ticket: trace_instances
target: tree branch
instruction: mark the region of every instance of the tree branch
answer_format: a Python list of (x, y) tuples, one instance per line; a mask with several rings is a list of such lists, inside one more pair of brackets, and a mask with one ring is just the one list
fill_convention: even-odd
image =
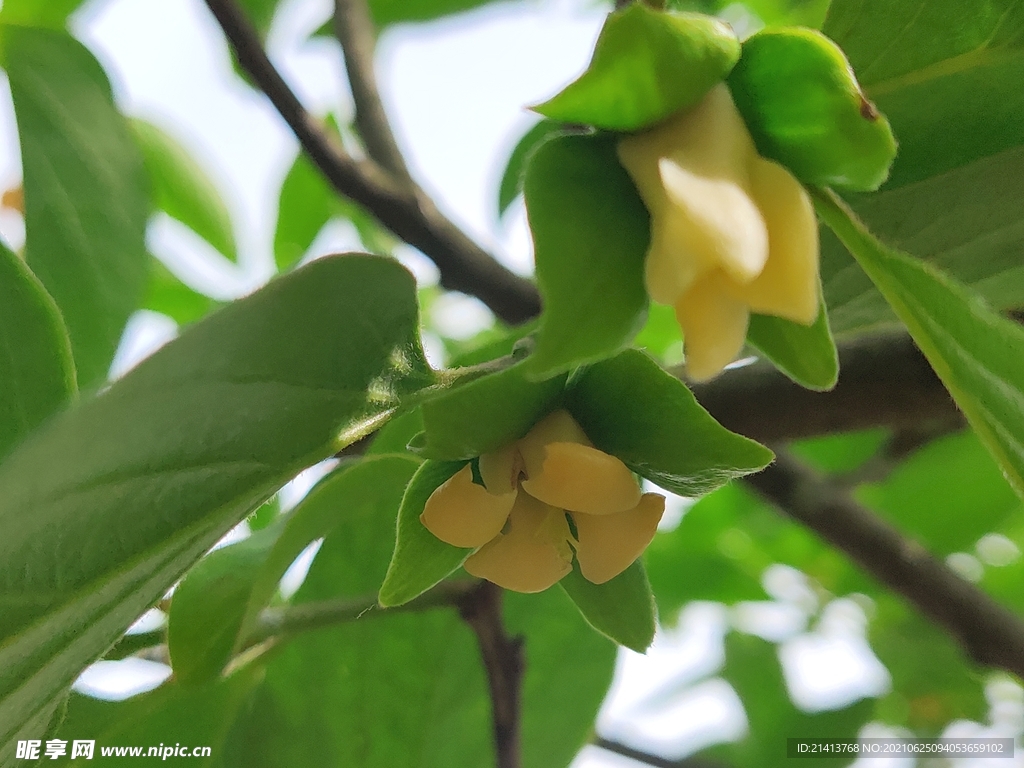
[(856, 503), (844, 491), (780, 450), (776, 462), (760, 473), (745, 478), (745, 482), (789, 516), (804, 524), (847, 554), (880, 582), (907, 599), (923, 613), (951, 634), (970, 657), (980, 664), (1002, 669), (1024, 678), (1024, 621), (957, 574), (918, 544), (905, 538), (889, 524)]
[(369, 155), (395, 177), (405, 182), (412, 182), (404, 159), (395, 139), (380, 97), (374, 69), (374, 54), (376, 34), (366, 0), (335, 0), (334, 27), (336, 36), (341, 46), (355, 106), (355, 124)]
[(596, 746), (605, 750), (657, 768), (722, 768), (718, 762), (711, 762), (695, 757), (683, 758), (679, 760), (672, 760), (640, 750), (635, 749), (625, 744), (598, 736), (592, 743)]
[(492, 704), (492, 712), (497, 768), (520, 768), (521, 762), (520, 738), (521, 686), (525, 665), (522, 637), (509, 638), (505, 633), (501, 615), (501, 589), (489, 582), (483, 582), (472, 592), (464, 596), (459, 603), (460, 615), (476, 634), (487, 676)]
[(539, 297), (533, 284), (503, 267), (443, 215), (431, 199), (418, 187), (407, 188), (373, 160), (357, 160), (348, 155), (305, 109), (267, 57), (257, 32), (234, 0), (205, 0), (229, 41), (241, 66), (261, 88), (293, 131), (310, 158), (339, 193), (368, 209), (382, 224), (403, 240), (419, 249), (436, 263), (441, 274), (441, 286), (479, 297), (501, 320), (511, 324), (521, 323), (537, 315), (540, 309)]

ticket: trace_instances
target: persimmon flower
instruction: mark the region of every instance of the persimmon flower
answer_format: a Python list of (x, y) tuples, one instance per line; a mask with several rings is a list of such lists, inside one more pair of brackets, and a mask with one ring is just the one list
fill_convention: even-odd
[(478, 469), (482, 485), (476, 483), (470, 463), (435, 490), (429, 498), (419, 520), (436, 537), (454, 546), (479, 549), (463, 563), (470, 574), (517, 592), (533, 593), (547, 589), (571, 571), (574, 554), (583, 577), (596, 584), (607, 582), (628, 568), (651, 542), (664, 511), (664, 496), (642, 492), (634, 476), (622, 461), (595, 448), (576, 421), (565, 410), (557, 410), (536, 424), (526, 436), (499, 450), (479, 456)]
[(777, 316), (810, 326), (819, 311), (818, 280), (819, 246), (816, 219), (808, 195), (785, 167), (760, 156), (724, 82), (714, 87), (700, 103), (647, 130), (621, 139), (617, 154), (637, 187), (652, 217), (651, 243), (646, 259), (646, 284), (652, 300), (673, 306), (684, 336), (688, 375), (697, 380), (710, 379), (736, 358), (744, 344), (750, 312)]

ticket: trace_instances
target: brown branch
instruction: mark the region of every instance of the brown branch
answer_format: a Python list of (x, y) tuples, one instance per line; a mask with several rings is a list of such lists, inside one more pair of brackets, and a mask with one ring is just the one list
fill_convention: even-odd
[(483, 582), (478, 588), (461, 599), (458, 605), (461, 616), (476, 634), (487, 676), (492, 706), (492, 715), (497, 768), (521, 768), (520, 732), (521, 688), (525, 665), (522, 637), (509, 638), (505, 633), (501, 615), (501, 589), (488, 582)]
[(396, 178), (406, 182), (412, 181), (403, 156), (398, 146), (379, 95), (374, 66), (374, 56), (376, 33), (366, 0), (335, 0), (334, 27), (336, 36), (341, 46), (355, 106), (355, 124), (369, 155)]
[(766, 361), (728, 371), (708, 383), (692, 386), (694, 393), (703, 406), (726, 427), (754, 439), (770, 442), (884, 426), (893, 428), (910, 427), (932, 420), (958, 418), (958, 412), (953, 401), (924, 357), (906, 333), (888, 333), (862, 337), (845, 343), (839, 347), (840, 371), (839, 383), (831, 392), (820, 393), (804, 389), (787, 378)]
[(623, 743), (598, 736), (592, 743), (596, 746), (605, 750), (657, 768), (721, 768), (721, 764), (716, 762), (710, 762), (700, 758), (692, 757), (673, 760), (633, 748)]
[(775, 463), (760, 473), (746, 477), (745, 482), (786, 514), (804, 524), (847, 554), (876, 579), (911, 602), (920, 611), (951, 634), (975, 662), (1008, 671), (1024, 678), (1024, 621), (960, 576), (918, 544), (905, 538), (895, 528), (855, 502), (837, 486), (801, 464), (781, 450)]
[(537, 315), (540, 309), (539, 297), (533, 284), (503, 267), (443, 215), (429, 197), (419, 187), (407, 188), (373, 160), (357, 160), (348, 155), (305, 109), (268, 58), (256, 30), (233, 0), (205, 0), (208, 6), (227, 37), (241, 66), (261, 88), (293, 131), (310, 158), (339, 193), (366, 208), (386, 227), (401, 239), (419, 249), (436, 263), (441, 274), (441, 286), (479, 297), (502, 321), (513, 324), (521, 323)]

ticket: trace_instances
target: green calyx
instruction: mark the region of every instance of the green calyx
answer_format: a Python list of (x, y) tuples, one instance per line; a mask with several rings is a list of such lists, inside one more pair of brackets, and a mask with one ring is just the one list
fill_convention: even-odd
[(862, 191), (876, 190), (887, 178), (896, 152), (896, 142), (888, 122), (864, 95), (843, 52), (836, 44), (815, 30), (799, 28), (765, 30), (744, 41), (741, 59), (727, 78), (734, 99), (762, 155), (786, 165), (803, 183)]

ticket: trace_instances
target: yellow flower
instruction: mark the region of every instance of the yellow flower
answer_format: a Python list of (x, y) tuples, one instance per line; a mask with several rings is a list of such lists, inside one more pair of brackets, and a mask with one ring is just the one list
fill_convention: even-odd
[(710, 379), (737, 357), (744, 343), (750, 311), (777, 316), (810, 326), (818, 314), (818, 231), (812, 204), (798, 181), (782, 166), (760, 156), (724, 82), (714, 87), (698, 105), (674, 116), (647, 131), (623, 138), (618, 147), (619, 158), (633, 179), (652, 217), (651, 243), (646, 260), (646, 284), (653, 300), (673, 306), (684, 335), (688, 375), (697, 380)]
[(547, 589), (571, 571), (574, 552), (583, 577), (596, 584), (607, 582), (629, 567), (650, 543), (664, 511), (664, 496), (642, 492), (635, 478), (622, 461), (595, 448), (569, 413), (558, 409), (536, 424), (527, 435), (507, 447), (479, 457), (479, 474), (485, 486), (474, 483), (472, 467), (468, 464), (432, 493), (419, 520), (440, 540), (459, 547), (480, 548), (463, 563), (468, 573), (514, 591), (532, 593)]

